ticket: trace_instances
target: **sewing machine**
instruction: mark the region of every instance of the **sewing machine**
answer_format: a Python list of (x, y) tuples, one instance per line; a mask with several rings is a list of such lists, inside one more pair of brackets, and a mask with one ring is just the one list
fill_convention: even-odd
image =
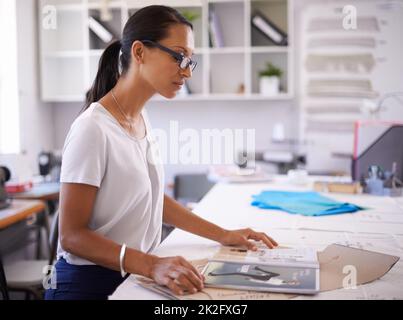
[(2, 167), (1, 165), (0, 170), (0, 209), (2, 209), (7, 208), (10, 204), (10, 200), (6, 192), (5, 187), (5, 182), (9, 180), (11, 175), (11, 174), (8, 168), (6, 167)]
[(41, 152), (38, 156), (39, 173), (43, 177), (46, 182), (59, 182), (60, 178), (61, 162), (61, 155), (58, 154), (54, 152)]

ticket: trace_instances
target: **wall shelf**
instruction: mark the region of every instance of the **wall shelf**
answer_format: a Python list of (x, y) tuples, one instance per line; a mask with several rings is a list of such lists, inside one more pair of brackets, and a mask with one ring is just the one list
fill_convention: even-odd
[(249, 95), (241, 94), (221, 94), (215, 93), (217, 94), (202, 95), (204, 94), (193, 94), (188, 96), (182, 97), (184, 96), (179, 96), (173, 99), (168, 99), (161, 97), (153, 97), (151, 101), (165, 101), (169, 102), (184, 101), (235, 101), (233, 100), (240, 101), (276, 101), (289, 100), (293, 98), (291, 95), (283, 93), (272, 97), (268, 96), (264, 96), (260, 94), (247, 94)]
[[(294, 58), (292, 26), (292, 17), (293, 0), (168, 0), (153, 1), (123, 0), (109, 3), (112, 20), (103, 23), (113, 34), (115, 38), (119, 37), (127, 19), (141, 7), (151, 4), (164, 4), (174, 7), (181, 12), (186, 11), (197, 13), (199, 17), (194, 21), (195, 47), (195, 59), (199, 63), (192, 77), (187, 83), (191, 93), (185, 96), (179, 96), (171, 101), (200, 101), (249, 100), (253, 101), (266, 100), (291, 100), (294, 96), (294, 87), (293, 62)], [(107, 45), (88, 29), (88, 20), (90, 16), (100, 20), (101, 8), (101, 0), (40, 0), (39, 15), (40, 32), (41, 94), (43, 101), (55, 102), (84, 101), (85, 94), (93, 82), (97, 70), (99, 59)], [(256, 31), (251, 24), (251, 16), (257, 9), (286, 32), (288, 36), (288, 46), (277, 46)], [(259, 94), (258, 73), (268, 61), (284, 69), (284, 74), (281, 80), (281, 93), (274, 97), (263, 96)], [(55, 6), (57, 10), (57, 29), (49, 30), (42, 28), (42, 9), (45, 4)], [(222, 46), (211, 48), (211, 25), (209, 19), (213, 11), (219, 22), (223, 40)], [(169, 101), (163, 98), (152, 98), (156, 101)]]

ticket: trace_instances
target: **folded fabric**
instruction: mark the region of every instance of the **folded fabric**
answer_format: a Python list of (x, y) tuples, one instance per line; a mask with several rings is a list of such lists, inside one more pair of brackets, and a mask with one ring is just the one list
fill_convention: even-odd
[(316, 216), (349, 213), (364, 209), (351, 203), (342, 203), (323, 196), (315, 192), (296, 192), (274, 191), (263, 191), (258, 195), (253, 195), (252, 205), (264, 209), (272, 209), (285, 211), (289, 213), (310, 216)]

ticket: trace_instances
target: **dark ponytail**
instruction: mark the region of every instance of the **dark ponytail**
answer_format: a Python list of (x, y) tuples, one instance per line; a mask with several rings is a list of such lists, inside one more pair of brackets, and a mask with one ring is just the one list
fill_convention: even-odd
[(131, 48), (134, 41), (139, 40), (151, 40), (157, 42), (168, 36), (168, 28), (174, 24), (184, 24), (193, 29), (193, 25), (176, 10), (170, 7), (157, 5), (150, 5), (139, 10), (128, 19), (123, 31), (122, 40), (117, 40), (111, 43), (104, 51), (100, 59), (96, 77), (91, 88), (86, 94), (86, 101), (84, 110), (88, 108), (92, 103), (97, 101), (107, 94), (116, 84), (121, 74), (125, 74), (129, 68), (131, 60)]
[(102, 55), (99, 62), (98, 71), (94, 82), (91, 89), (87, 92), (86, 97), (86, 104), (85, 109), (88, 108), (91, 103), (99, 100), (100, 99), (115, 86), (119, 78), (119, 56), (121, 48), (121, 43), (118, 39), (109, 45), (105, 50)]

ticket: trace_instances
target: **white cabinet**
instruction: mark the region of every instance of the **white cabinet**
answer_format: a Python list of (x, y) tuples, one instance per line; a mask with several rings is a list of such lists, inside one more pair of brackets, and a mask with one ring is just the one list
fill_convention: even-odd
[[(179, 96), (172, 100), (228, 100), (237, 99), (260, 100), (273, 100), (292, 99), (294, 94), (293, 57), (292, 10), (293, 4), (292, 0), (189, 0), (149, 1), (127, 0), (125, 1), (108, 1), (108, 7), (112, 20), (101, 23), (116, 37), (120, 38), (123, 27), (130, 15), (140, 8), (150, 4), (166, 4), (184, 12), (196, 14), (197, 18), (193, 21), (195, 38), (195, 59), (199, 63), (188, 84), (191, 94)], [(41, 92), (43, 101), (83, 101), (86, 92), (93, 82), (98, 66), (98, 62), (103, 50), (107, 45), (89, 30), (88, 25), (89, 16), (100, 20), (102, 5), (105, 1), (98, 0), (40, 0), (39, 13), (41, 76)], [(259, 94), (259, 73), (269, 61), (284, 71), (280, 81), (280, 95), (273, 97), (266, 97)], [(277, 46), (253, 27), (251, 23), (252, 16), (256, 9), (288, 35), (288, 45)], [(211, 18), (214, 14), (215, 20), (215, 35), (218, 27), (221, 41), (212, 39), (212, 27)], [(55, 12), (56, 24), (43, 22), (47, 19), (52, 18)], [(159, 96), (152, 99), (164, 99)]]

